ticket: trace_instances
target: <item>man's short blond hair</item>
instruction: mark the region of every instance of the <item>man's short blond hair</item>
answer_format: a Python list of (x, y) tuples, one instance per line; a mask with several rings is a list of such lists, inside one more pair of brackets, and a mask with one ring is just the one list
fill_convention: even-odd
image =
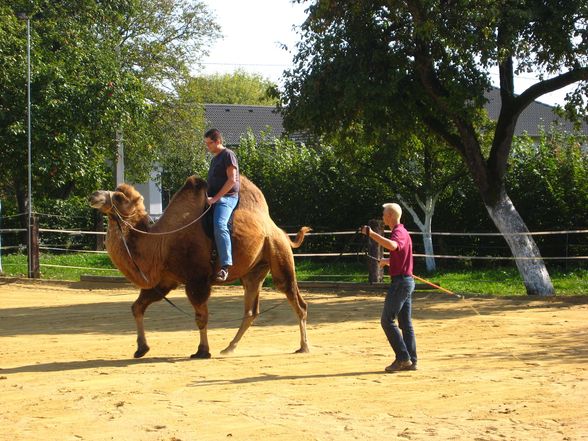
[(394, 218), (398, 221), (399, 221), (402, 215), (402, 209), (399, 204), (395, 203), (386, 203), (382, 205), (384, 210), (384, 212), (390, 212)]

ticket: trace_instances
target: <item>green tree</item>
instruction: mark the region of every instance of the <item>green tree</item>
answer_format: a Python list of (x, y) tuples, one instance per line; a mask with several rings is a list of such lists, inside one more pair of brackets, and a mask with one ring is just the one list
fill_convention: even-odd
[(116, 162), (117, 147), (114, 139), (117, 131), (123, 135), (131, 177), (138, 181), (147, 177), (158, 151), (153, 142), (156, 138), (149, 123), (151, 115), (173, 92), (175, 85), (187, 77), (187, 66), (204, 52), (206, 45), (218, 32), (202, 2), (183, 0), (133, 0), (96, 2), (92, 0), (54, 1), (38, 1), (33, 4), (27, 1), (10, 0), (0, 5), (0, 34), (3, 38), (0, 61), (0, 140), (4, 162), (15, 165), (0, 170), (0, 194), (16, 198), (19, 212), (25, 212), (27, 164), (26, 135), (26, 38), (25, 23), (17, 20), (16, 13), (22, 11), (31, 17), (32, 112), (33, 116), (32, 167), (34, 200), (41, 198), (67, 198), (74, 193), (85, 194), (113, 175), (105, 164)]
[(566, 133), (554, 126), (541, 132), (538, 140), (534, 140), (526, 136), (518, 137), (514, 140), (507, 182), (507, 187), (513, 195), (513, 199), (521, 211), (528, 214), (530, 227), (535, 230), (574, 229), (585, 227), (588, 217), (588, 152), (585, 147), (588, 140), (586, 135)]
[[(425, 265), (428, 272), (433, 272), (436, 268), (432, 236), (433, 219), (437, 202), (454, 185), (464, 177), (467, 173), (463, 164), (455, 159), (445, 142), (429, 132), (423, 130), (410, 136), (400, 136), (396, 133), (391, 133), (381, 136), (379, 144), (373, 144), (373, 139), (356, 127), (353, 135), (332, 140), (339, 156), (347, 162), (353, 173), (369, 177), (371, 182), (381, 181), (389, 187), (392, 195), (401, 203), (412, 218), (416, 227), (421, 231), (425, 255)], [(365, 141), (357, 144), (358, 138)]]
[(203, 157), (194, 153), (194, 145), (200, 142), (200, 134), (205, 126), (203, 107), (185, 103), (181, 92), (190, 78), (190, 66), (197, 65), (200, 58), (208, 52), (207, 48), (220, 34), (220, 29), (202, 1), (194, 0), (132, 0), (133, 19), (120, 22), (109, 28), (121, 70), (134, 73), (144, 86), (146, 100), (149, 104), (147, 117), (138, 128), (134, 125), (118, 128), (124, 134), (125, 166), (129, 164), (128, 180), (132, 182), (144, 182), (153, 170), (154, 164), (165, 170), (161, 180), (162, 187), (168, 182), (180, 183), (197, 168)]
[(204, 115), (204, 104), (211, 103), (261, 105), (276, 105), (276, 99), (269, 98), (267, 91), (276, 85), (258, 75), (238, 70), (231, 74), (217, 74), (205, 76), (191, 76), (176, 86), (177, 95), (167, 96), (151, 114), (151, 125), (154, 136), (153, 142), (157, 146), (157, 163), (161, 165), (161, 183), (167, 198), (182, 184), (187, 176), (193, 174), (206, 175), (208, 160), (201, 139), (207, 125)]
[(232, 73), (226, 74), (216, 74), (204, 76), (197, 76), (190, 78), (182, 89), (181, 93), (190, 98), (193, 102), (202, 103), (238, 104), (255, 105), (276, 105), (278, 100), (270, 95), (270, 91), (275, 88), (275, 84), (269, 80), (257, 74), (251, 74), (241, 70), (237, 70)]
[(274, 219), (281, 226), (292, 226), (309, 225), (318, 230), (356, 229), (372, 217), (379, 217), (381, 213), (381, 201), (391, 195), (389, 186), (371, 176), (358, 173), (351, 162), (339, 156), (333, 147), (325, 146), (318, 148), (299, 144), (287, 139), (280, 139), (271, 144), (263, 140), (258, 142), (251, 133), (244, 137), (236, 150), (242, 172), (253, 180), (264, 192)]
[[(458, 0), (450, 1), (410, 0), (405, 2), (387, 1), (317, 0), (309, 7), (309, 15), (302, 27), (294, 69), (287, 73), (282, 100), (289, 128), (304, 128), (319, 133), (333, 133), (360, 122), (375, 137), (391, 131), (411, 135), (423, 125), (447, 142), (463, 160), (481, 196), (490, 217), (509, 245), (529, 294), (553, 295), (554, 289), (538, 249), (506, 191), (505, 178), (517, 118), (530, 103), (545, 94), (575, 83), (577, 87), (568, 110), (586, 106), (588, 41), (585, 37), (588, 6), (584, 0), (557, 1), (517, 0)], [(482, 134), (479, 128), (485, 101), (484, 93), (490, 88), (490, 69), (498, 66), (500, 81), (501, 109), (488, 153), (484, 155)], [(514, 92), (514, 74), (539, 71), (540, 79), (518, 96)]]

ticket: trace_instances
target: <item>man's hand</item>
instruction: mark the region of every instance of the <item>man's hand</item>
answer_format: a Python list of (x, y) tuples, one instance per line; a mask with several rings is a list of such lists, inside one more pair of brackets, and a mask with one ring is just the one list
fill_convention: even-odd
[(361, 233), (369, 237), (371, 230), (371, 228), (369, 226), (365, 225), (361, 227)]

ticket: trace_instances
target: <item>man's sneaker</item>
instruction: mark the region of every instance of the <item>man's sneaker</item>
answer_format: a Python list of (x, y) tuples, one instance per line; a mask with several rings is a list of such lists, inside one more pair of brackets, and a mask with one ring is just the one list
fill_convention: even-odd
[(224, 282), (227, 280), (228, 276), (228, 270), (225, 268), (221, 268), (217, 274), (216, 273), (215, 281), (218, 282)]
[(389, 373), (400, 371), (412, 370), (411, 369), (411, 368), (413, 364), (410, 360), (403, 361), (395, 360), (393, 363), (385, 368), (385, 371)]

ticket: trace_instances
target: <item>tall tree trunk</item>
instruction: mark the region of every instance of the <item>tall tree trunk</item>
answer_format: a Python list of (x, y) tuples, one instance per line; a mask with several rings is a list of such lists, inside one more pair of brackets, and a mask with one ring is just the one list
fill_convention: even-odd
[(436, 271), (436, 266), (431, 231), (427, 232), (424, 232), (423, 237), (424, 251), (426, 256), (425, 258), (426, 270), (428, 273), (432, 273)]
[(429, 273), (436, 271), (436, 267), (434, 255), (434, 251), (432, 239), (432, 220), (434, 213), (436, 203), (439, 194), (431, 195), (426, 195), (424, 205), (421, 201), (418, 195), (415, 196), (420, 207), (423, 211), (424, 215), (424, 221), (421, 221), (419, 216), (409, 203), (408, 204), (400, 194), (397, 194), (397, 198), (411, 215), (415, 223), (423, 234), (423, 244), (424, 246), (426, 270)]
[(491, 219), (508, 244), (526, 289), (528, 295), (551, 296), (555, 295), (554, 288), (538, 248), (525, 223), (505, 191), (504, 179), (517, 115), (509, 115), (509, 109), (504, 107), (504, 101), (501, 112), (506, 114), (504, 126), (498, 124), (504, 133), (495, 136), (489, 159), (484, 161), (481, 147), (477, 140), (475, 130), (471, 125), (460, 125), (460, 131), (464, 142), (461, 148), (462, 155), (482, 198)]
[(525, 234), (530, 232), (505, 191), (502, 191), (494, 205), (485, 204), (491, 219), (502, 234), (510, 248), (512, 254), (515, 258), (517, 267), (522, 278), (528, 295), (551, 296), (555, 295), (554, 287), (536, 244), (531, 235)]

